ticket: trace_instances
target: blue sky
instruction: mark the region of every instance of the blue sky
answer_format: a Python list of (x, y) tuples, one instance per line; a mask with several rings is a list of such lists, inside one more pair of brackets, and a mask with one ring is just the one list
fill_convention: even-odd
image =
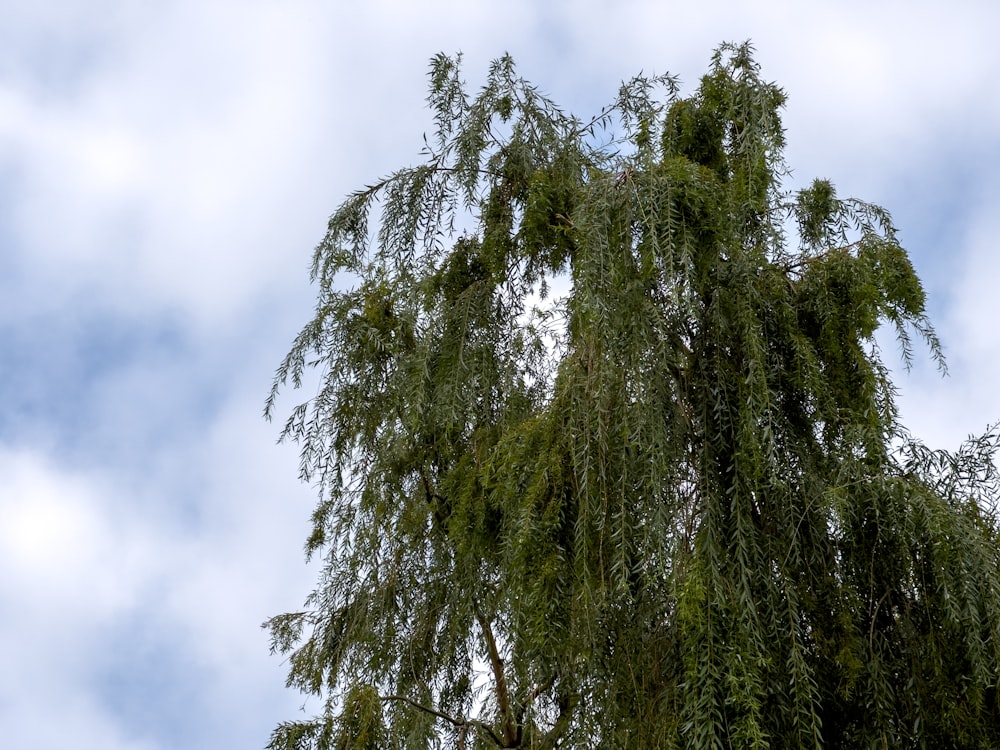
[(1000, 104), (995, 83), (1000, 70), (1000, 7), (991, 2), (660, 2), (332, 2), (56, 0), (4, 1), (0, 37), (0, 722), (7, 747), (140, 750), (262, 747), (276, 722), (296, 716), (304, 700), (283, 688), (284, 667), (268, 650), (262, 620), (301, 605), (316, 572), (301, 557), (314, 493), (298, 483), (294, 448), (275, 445), (278, 428), (259, 416), (274, 368), (313, 306), (307, 263), (330, 214), (346, 193), (416, 159), (430, 119), (423, 107), (427, 61), (437, 51), (464, 51), (469, 84), (479, 84), (491, 59), (509, 50), (523, 74), (582, 117), (611, 99), (619, 82), (642, 70), (677, 73), (690, 91), (719, 41), (753, 39), (766, 77), (784, 86), (792, 186), (828, 177), (840, 192), (887, 206), (930, 294), (929, 307), (946, 349), (952, 374), (943, 380), (925, 359), (899, 380), (905, 422), (933, 446), (949, 447), (1000, 418), (998, 295), (1000, 280)]

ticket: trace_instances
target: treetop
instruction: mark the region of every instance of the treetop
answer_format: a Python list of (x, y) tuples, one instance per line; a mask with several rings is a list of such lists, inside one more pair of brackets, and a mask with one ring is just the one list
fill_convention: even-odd
[(289, 684), (325, 702), (319, 718), (280, 725), (270, 748), (427, 747), (444, 745), (469, 748), (994, 747), (1000, 736), (997, 700), (1000, 595), (992, 431), (954, 454), (926, 450), (899, 424), (894, 386), (875, 339), (880, 326), (892, 325), (909, 364), (914, 333), (943, 368), (940, 346), (925, 313), (925, 293), (885, 209), (839, 195), (827, 179), (789, 190), (781, 115), (786, 93), (762, 78), (750, 44), (720, 46), (695, 91), (685, 96), (672, 76), (639, 76), (623, 83), (613, 102), (591, 118), (574, 117), (520, 77), (509, 55), (494, 61), (480, 90), (469, 93), (458, 56), (432, 58), (428, 102), (436, 129), (426, 139), (422, 160), (351, 194), (334, 212), (312, 259), (318, 305), (277, 372), (265, 414), (284, 385), (300, 386), (311, 368), (320, 374), (316, 394), (292, 410), (281, 435), (301, 444), (301, 473), (320, 493), (306, 552), (323, 556), (323, 572), (305, 610), (269, 620), (273, 649), (289, 655)]

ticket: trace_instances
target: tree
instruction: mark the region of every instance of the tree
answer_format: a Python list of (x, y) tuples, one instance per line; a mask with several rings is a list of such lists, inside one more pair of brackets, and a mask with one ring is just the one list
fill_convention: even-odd
[(273, 650), (289, 655), (289, 685), (324, 701), (319, 718), (279, 725), (269, 748), (720, 748), (1000, 747), (1000, 587), (994, 430), (951, 455), (913, 441), (899, 421), (889, 372), (878, 350), (879, 327), (894, 327), (908, 366), (914, 334), (943, 366), (939, 344), (925, 315), (924, 291), (884, 209), (838, 195), (827, 180), (786, 191), (781, 114), (785, 93), (761, 78), (749, 45), (722, 45), (695, 93), (682, 98), (672, 77), (632, 79), (612, 104), (587, 123), (565, 113), (517, 74), (508, 56), (493, 63), (484, 88), (470, 96), (460, 78), (460, 58), (436, 57), (431, 64), (429, 101), (436, 128), (419, 166), (404, 169), (350, 196), (332, 216), (311, 268), (319, 290), (316, 311), (278, 370), (266, 414), (283, 385), (300, 386), (311, 367), (320, 373), (317, 395), (294, 409), (281, 434), (301, 444), (301, 475), (320, 490), (306, 553), (323, 557), (321, 578), (305, 609), (269, 620)]

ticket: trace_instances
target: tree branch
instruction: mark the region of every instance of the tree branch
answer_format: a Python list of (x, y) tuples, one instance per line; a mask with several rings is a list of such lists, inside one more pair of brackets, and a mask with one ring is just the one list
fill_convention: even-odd
[(511, 708), (509, 696), (503, 668), (503, 661), (499, 654), (495, 638), (490, 625), (479, 606), (476, 602), (474, 605), (475, 615), (483, 632), (486, 642), (495, 684), (503, 734), (505, 742), (504, 747), (516, 747), (519, 739), (518, 730)]
[(524, 720), (524, 716), (528, 707), (543, 693), (551, 689), (555, 682), (556, 678), (554, 674), (544, 682), (538, 684), (527, 693), (518, 708), (517, 715), (517, 721), (518, 725), (523, 725)]
[(793, 262), (786, 262), (778, 266), (786, 273), (797, 272), (802, 268), (814, 262), (823, 260), (837, 253), (849, 252), (858, 248), (862, 242), (856, 241), (845, 246), (829, 248), (815, 255), (804, 256)]
[[(432, 708), (419, 703), (405, 696), (397, 695), (387, 695), (378, 697), (381, 702), (399, 701), (407, 704), (416, 709), (449, 723), (453, 726), (462, 730), (472, 727), (486, 734), (497, 746), (502, 748), (507, 747), (502, 739), (487, 725), (475, 719), (456, 718)], [(462, 737), (464, 742), (464, 733)]]
[(558, 701), (559, 713), (555, 723), (549, 731), (544, 734), (539, 745), (540, 750), (548, 750), (555, 747), (560, 737), (566, 730), (569, 725), (573, 715), (573, 711), (579, 702), (580, 698), (579, 694), (571, 693), (560, 697)]

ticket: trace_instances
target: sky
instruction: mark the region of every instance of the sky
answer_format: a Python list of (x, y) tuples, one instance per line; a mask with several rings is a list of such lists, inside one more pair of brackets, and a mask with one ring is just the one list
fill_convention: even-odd
[(1000, 5), (989, 1), (666, 2), (662, 0), (453, 2), (198, 0), (0, 0), (0, 548), (0, 731), (8, 748), (132, 750), (262, 748), (278, 721), (300, 717), (305, 698), (284, 687), (286, 665), (269, 651), (263, 620), (301, 606), (318, 571), (302, 557), (315, 492), (298, 481), (295, 446), (275, 444), (281, 420), (302, 394), (284, 393), (273, 425), (260, 416), (273, 372), (314, 305), (307, 267), (326, 220), (347, 193), (418, 159), (423, 133), (432, 129), (424, 103), (429, 58), (437, 52), (463, 52), (469, 86), (479, 87), (491, 60), (509, 51), (523, 75), (583, 119), (611, 100), (620, 82), (640, 72), (677, 74), (690, 93), (719, 42), (753, 40), (764, 76), (785, 88), (790, 187), (806, 187), (815, 176), (832, 180), (839, 192), (888, 207), (928, 293), (928, 307), (947, 354), (950, 375), (942, 377), (921, 350), (909, 374), (888, 347), (888, 360), (896, 367), (904, 423), (933, 447), (951, 448), (1000, 419), (998, 293), (1000, 280), (1000, 98), (995, 93), (1000, 64)]

